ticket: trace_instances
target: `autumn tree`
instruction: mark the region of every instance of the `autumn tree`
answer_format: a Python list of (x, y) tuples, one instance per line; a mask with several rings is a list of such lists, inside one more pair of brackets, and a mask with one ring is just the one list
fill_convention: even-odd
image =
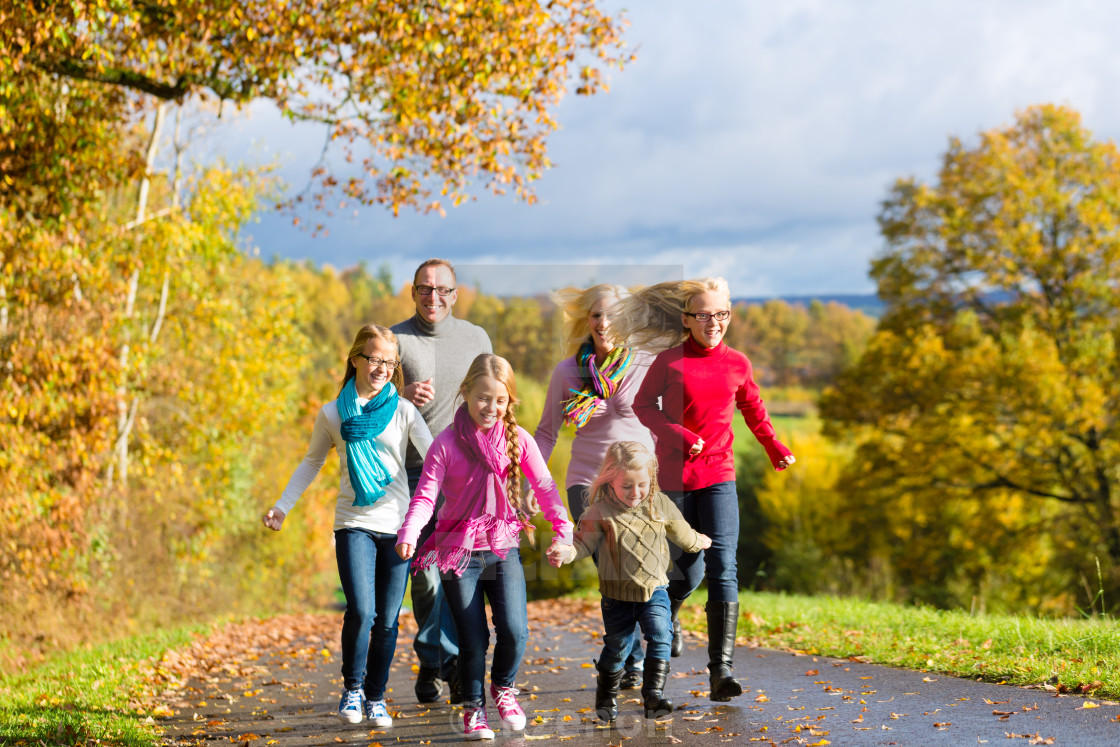
[[(1120, 361), (1116, 355), (1120, 316), (1120, 154), (1113, 143), (1094, 139), (1074, 110), (1046, 105), (1023, 110), (1012, 125), (983, 132), (975, 144), (952, 138), (935, 181), (929, 185), (907, 177), (896, 182), (883, 203), (878, 219), (886, 247), (871, 268), (887, 310), (866, 352), (822, 403), (832, 436), (857, 442), (857, 454), (841, 483), (889, 524), (892, 511), (905, 516), (908, 526), (892, 525), (895, 560), (911, 559), (906, 580), (915, 587), (940, 580), (943, 591), (952, 579), (958, 592), (932, 599), (940, 603), (959, 603), (998, 575), (1035, 566), (1022, 585), (1045, 583), (1072, 596), (1089, 579), (1079, 601), (1088, 606), (1099, 587), (1093, 559), (1103, 564), (1105, 592), (1120, 591)], [(1001, 554), (1016, 548), (1034, 548), (1033, 558)]]
[[(624, 64), (619, 21), (601, 13), (594, 0), (288, 0), (180, 0), (171, 4), (128, 0), (87, 0), (63, 3), (0, 3), (0, 162), (0, 201), (37, 214), (56, 214), (107, 179), (133, 177), (143, 165), (132, 155), (113, 148), (117, 127), (164, 101), (180, 101), (199, 94), (241, 105), (260, 99), (272, 100), (290, 120), (324, 124), (324, 162), (315, 173), (319, 187), (312, 200), (321, 208), (336, 189), (349, 202), (434, 210), (466, 200), (476, 177), (492, 192), (510, 191), (532, 202), (531, 184), (549, 165), (545, 139), (557, 126), (552, 110), (574, 80), (577, 95), (604, 90), (603, 69)], [(348, 165), (329, 164), (326, 155), (332, 143)]]

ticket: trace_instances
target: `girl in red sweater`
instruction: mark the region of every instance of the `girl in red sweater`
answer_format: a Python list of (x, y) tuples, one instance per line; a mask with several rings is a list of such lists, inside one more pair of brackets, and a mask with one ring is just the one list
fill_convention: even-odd
[(739, 533), (739, 510), (735, 483), (732, 421), (737, 408), (778, 471), (794, 463), (794, 456), (777, 438), (754, 381), (750, 359), (722, 342), (731, 316), (730, 292), (722, 277), (659, 283), (634, 293), (618, 307), (615, 331), (629, 346), (662, 349), (653, 362), (634, 401), (634, 412), (655, 436), (659, 484), (696, 530), (711, 537), (712, 545), (702, 553), (681, 553), (668, 587), (674, 632), (671, 653), (675, 657), (682, 651), (679, 610), (685, 599), (697, 588), (707, 571), (709, 595), (707, 607), (711, 701), (726, 701), (742, 693), (742, 686), (732, 677), (732, 664), (739, 612), (736, 555)]

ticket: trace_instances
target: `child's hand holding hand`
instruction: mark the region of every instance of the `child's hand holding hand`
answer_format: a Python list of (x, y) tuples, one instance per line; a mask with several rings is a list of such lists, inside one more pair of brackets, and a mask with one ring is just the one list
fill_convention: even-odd
[(403, 560), (408, 560), (414, 555), (414, 546), (407, 543), (402, 543), (395, 546), (396, 551), (399, 557)]
[(549, 562), (553, 566), (558, 568), (563, 564), (572, 562), (575, 558), (576, 552), (574, 546), (560, 543), (558, 540), (553, 542), (546, 552)]
[(698, 533), (699, 539), (700, 539), (701, 549), (708, 549), (712, 546), (712, 541), (710, 537), (701, 533)]

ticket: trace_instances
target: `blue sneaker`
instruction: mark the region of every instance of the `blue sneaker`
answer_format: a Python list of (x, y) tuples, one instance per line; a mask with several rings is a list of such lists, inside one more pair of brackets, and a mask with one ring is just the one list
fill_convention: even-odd
[(393, 723), (393, 719), (388, 713), (385, 700), (370, 700), (366, 699), (364, 703), (364, 707), (365, 717), (373, 722), (376, 727), (391, 727)]
[(364, 695), (363, 690), (349, 690), (344, 692), (341, 698), (338, 710), (338, 714), (341, 719), (349, 723), (354, 724), (360, 723), (363, 719), (363, 705)]

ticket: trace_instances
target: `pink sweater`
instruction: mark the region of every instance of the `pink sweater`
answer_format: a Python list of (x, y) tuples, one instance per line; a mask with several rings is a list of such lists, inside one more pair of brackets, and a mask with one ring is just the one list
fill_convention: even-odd
[[(650, 432), (637, 418), (631, 406), (654, 357), (646, 351), (633, 350), (631, 363), (617, 391), (593, 412), (585, 425), (577, 431), (572, 445), (565, 486), (590, 485), (596, 476), (607, 447), (615, 441), (629, 440), (641, 442), (653, 452), (654, 444)], [(570, 389), (580, 389), (582, 385), (575, 355), (560, 362), (551, 376), (544, 406), (534, 437), (543, 457), (547, 461), (556, 445), (558, 433), (563, 423), (562, 405), (571, 395)]]
[[(689, 337), (683, 345), (662, 352), (655, 358), (634, 402), (634, 410), (638, 417), (654, 433), (659, 467), (658, 480), (663, 491), (695, 490), (735, 479), (732, 422), (735, 409), (740, 411), (753, 434), (765, 450), (774, 467), (791, 452), (778, 440), (752, 375), (752, 365), (746, 356), (722, 343), (713, 348), (705, 348)], [(689, 455), (689, 450), (699, 437), (705, 444), (699, 455)]]
[[(458, 437), (453, 427), (445, 430), (436, 437), (427, 454), (420, 479), (411, 501), (403, 524), (398, 532), (397, 543), (416, 546), (419, 534), (432, 515), (437, 497), (442, 490), (445, 499), (438, 520), (456, 521), (477, 518), (464, 515), (469, 508), (462, 498), (466, 480), (473, 466), (459, 443)], [(559, 496), (558, 490), (534, 441), (523, 428), (518, 427), (519, 441), (522, 449), (521, 468), (544, 514), (562, 543), (571, 544), (573, 525)], [(474, 550), (499, 549), (506, 550), (516, 546), (515, 542), (499, 548), (491, 547), (485, 534), (476, 538)]]

